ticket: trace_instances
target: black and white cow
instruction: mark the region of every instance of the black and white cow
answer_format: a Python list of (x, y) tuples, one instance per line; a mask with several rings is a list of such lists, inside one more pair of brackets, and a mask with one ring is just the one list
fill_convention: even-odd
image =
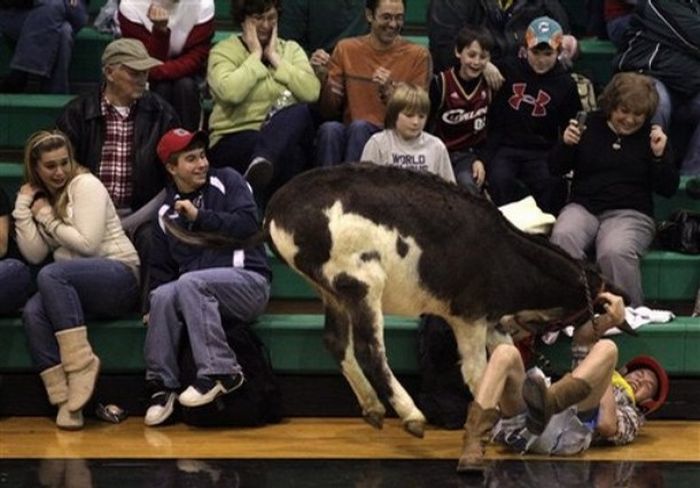
[(493, 205), (431, 175), (375, 165), (359, 164), (311, 171), (298, 176), (274, 194), (266, 209), (264, 226), (274, 248), (287, 264), (308, 279), (320, 294), (325, 308), (325, 345), (336, 357), (362, 408), (364, 418), (373, 426), (380, 428), (386, 411), (380, 399), (388, 400), (410, 433), (422, 437), (426, 419), (388, 367), (383, 337), (383, 313), (413, 316), (432, 314), (446, 318), (456, 336), (464, 381), (474, 393), (487, 361), (487, 351), (500, 343), (512, 343), (510, 336), (497, 326), (505, 316), (539, 323), (564, 317), (590, 306), (590, 295), (603, 287), (602, 277), (590, 270), (584, 271), (579, 263), (543, 239), (530, 237), (510, 224)]
[[(474, 393), (486, 364), (486, 352), (500, 343), (513, 343), (505, 330), (517, 323), (516, 329), (536, 330), (547, 322), (590, 317), (591, 297), (604, 288), (603, 278), (542, 238), (531, 237), (512, 226), (491, 203), (439, 178), (402, 169), (364, 164), (357, 164), (310, 171), (296, 177), (275, 193), (266, 208), (263, 233), (236, 245), (245, 247), (269, 236), (270, 244), (286, 263), (310, 281), (321, 296), (325, 309), (325, 345), (335, 356), (359, 402), (367, 422), (380, 429), (386, 410), (380, 399), (387, 400), (400, 417), (407, 432), (422, 437), (426, 419), (393, 374), (386, 360), (383, 333), (383, 313), (411, 316), (430, 314), (445, 317), (456, 336), (464, 381)], [(169, 230), (190, 243), (230, 245), (232, 240), (211, 234), (203, 241), (170, 225)]]

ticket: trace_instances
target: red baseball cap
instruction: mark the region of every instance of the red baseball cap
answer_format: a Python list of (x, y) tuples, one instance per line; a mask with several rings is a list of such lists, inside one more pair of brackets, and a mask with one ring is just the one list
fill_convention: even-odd
[(157, 146), (157, 154), (162, 163), (166, 164), (169, 158), (175, 153), (185, 150), (194, 140), (200, 140), (204, 143), (205, 147), (208, 146), (208, 135), (203, 131), (190, 132), (181, 128), (175, 128), (165, 133), (161, 138)]
[(654, 372), (658, 379), (658, 389), (655, 397), (638, 404), (642, 411), (647, 415), (659, 409), (666, 402), (669, 391), (669, 379), (665, 370), (657, 360), (649, 356), (642, 355), (633, 358), (625, 365), (623, 374), (627, 374), (638, 369), (648, 369)]

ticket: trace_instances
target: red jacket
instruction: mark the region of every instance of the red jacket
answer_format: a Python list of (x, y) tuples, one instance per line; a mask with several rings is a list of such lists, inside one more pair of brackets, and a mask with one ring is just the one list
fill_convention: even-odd
[(214, 33), (214, 24), (213, 19), (197, 25), (189, 33), (181, 54), (168, 60), (170, 30), (163, 31), (155, 30), (151, 33), (142, 25), (131, 21), (119, 12), (118, 17), (123, 37), (137, 39), (142, 41), (150, 55), (165, 63), (150, 70), (149, 79), (153, 81), (170, 80), (205, 73), (208, 55), (212, 45), (212, 40)]

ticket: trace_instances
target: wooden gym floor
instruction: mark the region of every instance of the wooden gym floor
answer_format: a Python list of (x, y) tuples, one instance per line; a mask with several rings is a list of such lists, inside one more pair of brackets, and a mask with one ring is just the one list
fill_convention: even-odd
[(179, 424), (158, 428), (145, 428), (142, 417), (132, 417), (117, 426), (88, 418), (85, 429), (76, 433), (56, 430), (52, 419), (40, 417), (12, 417), (0, 419), (0, 488), (41, 487), (94, 488), (185, 487), (351, 487), (355, 488), (408, 487), (568, 487), (697, 487), (700, 483), (700, 422), (680, 421), (653, 421), (648, 423), (635, 443), (624, 447), (595, 447), (579, 456), (560, 458), (541, 456), (522, 456), (491, 444), (487, 451), (489, 466), (484, 477), (459, 475), (455, 471), (461, 443), (461, 431), (448, 431), (428, 428), (424, 439), (417, 439), (404, 432), (396, 418), (387, 419), (383, 430), (375, 430), (358, 418), (290, 418), (279, 424), (256, 428), (194, 428)]

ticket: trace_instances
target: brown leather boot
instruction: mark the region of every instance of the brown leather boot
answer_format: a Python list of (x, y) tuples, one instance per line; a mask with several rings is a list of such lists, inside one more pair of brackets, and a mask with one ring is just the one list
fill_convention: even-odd
[(500, 417), (499, 411), (495, 408), (491, 408), (484, 410), (478, 402), (474, 401), (470, 405), (463, 438), (463, 451), (460, 457), (457, 469), (458, 472), (472, 472), (483, 473), (485, 466), (483, 459), (485, 446), (488, 441), (488, 437), (492, 428)]
[(548, 389), (544, 378), (540, 375), (528, 375), (523, 385), (523, 398), (528, 407), (528, 411), (526, 424), (528, 431), (539, 436), (544, 430), (552, 416), (583, 400), (591, 393), (592, 389), (588, 383), (568, 373)]

